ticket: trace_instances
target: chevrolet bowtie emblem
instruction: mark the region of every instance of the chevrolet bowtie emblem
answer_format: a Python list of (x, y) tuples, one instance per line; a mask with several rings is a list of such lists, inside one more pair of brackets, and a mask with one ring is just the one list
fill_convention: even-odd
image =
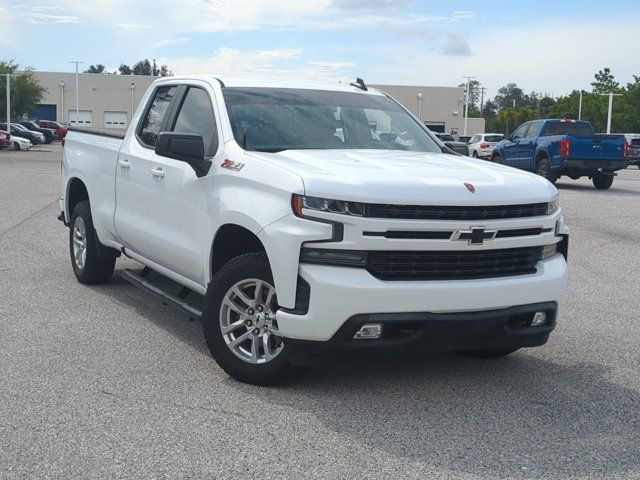
[(482, 225), (477, 227), (470, 227), (470, 230), (466, 231), (456, 231), (451, 238), (453, 240), (467, 240), (469, 245), (482, 245), (485, 240), (493, 240), (497, 234), (497, 230), (486, 230)]

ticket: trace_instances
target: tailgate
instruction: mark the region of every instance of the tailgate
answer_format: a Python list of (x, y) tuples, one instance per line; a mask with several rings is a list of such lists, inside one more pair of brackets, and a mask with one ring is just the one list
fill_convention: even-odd
[(582, 160), (624, 160), (623, 151), (623, 147), (625, 139), (624, 135), (597, 135), (591, 136), (567, 135), (571, 143), (571, 149), (570, 158)]

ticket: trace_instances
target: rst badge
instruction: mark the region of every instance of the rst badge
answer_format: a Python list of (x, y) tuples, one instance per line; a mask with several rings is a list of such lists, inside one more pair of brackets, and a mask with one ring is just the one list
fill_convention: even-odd
[(235, 162), (228, 159), (224, 160), (220, 166), (227, 169), (238, 172), (239, 171), (243, 168), (245, 164), (244, 163), (236, 162)]

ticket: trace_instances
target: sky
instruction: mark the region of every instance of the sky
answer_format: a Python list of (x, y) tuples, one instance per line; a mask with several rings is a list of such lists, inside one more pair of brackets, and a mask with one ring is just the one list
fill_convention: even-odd
[(463, 82), (463, 76), (475, 76), (486, 88), (489, 97), (500, 87), (512, 81), (528, 92), (532, 90), (558, 96), (576, 89), (589, 89), (594, 73), (607, 65), (622, 84), (631, 81), (633, 74), (640, 75), (640, 44), (638, 25), (640, 6), (639, 0), (514, 2), (510, 1), (312, 0), (99, 0), (14, 1), (0, 0), (0, 59), (13, 59), (21, 65), (45, 71), (74, 71), (70, 60), (82, 60), (86, 65), (101, 63), (113, 71), (122, 63), (132, 65), (141, 58), (157, 59), (158, 64), (166, 64), (177, 74), (203, 73), (287, 76), (345, 82), (361, 76), (367, 83), (417, 85), (454, 86)]

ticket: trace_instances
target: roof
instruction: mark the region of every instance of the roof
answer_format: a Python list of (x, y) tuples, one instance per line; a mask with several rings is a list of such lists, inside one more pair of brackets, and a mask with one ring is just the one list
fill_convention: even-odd
[(173, 79), (182, 80), (198, 80), (205, 81), (210, 83), (220, 81), (227, 87), (254, 87), (277, 88), (289, 88), (319, 90), (351, 92), (368, 94), (383, 95), (382, 93), (374, 89), (370, 89), (366, 92), (357, 87), (352, 86), (346, 83), (331, 82), (314, 80), (308, 80), (297, 78), (262, 76), (238, 76), (216, 75), (179, 75), (170, 77), (162, 77), (162, 80), (169, 80)]

